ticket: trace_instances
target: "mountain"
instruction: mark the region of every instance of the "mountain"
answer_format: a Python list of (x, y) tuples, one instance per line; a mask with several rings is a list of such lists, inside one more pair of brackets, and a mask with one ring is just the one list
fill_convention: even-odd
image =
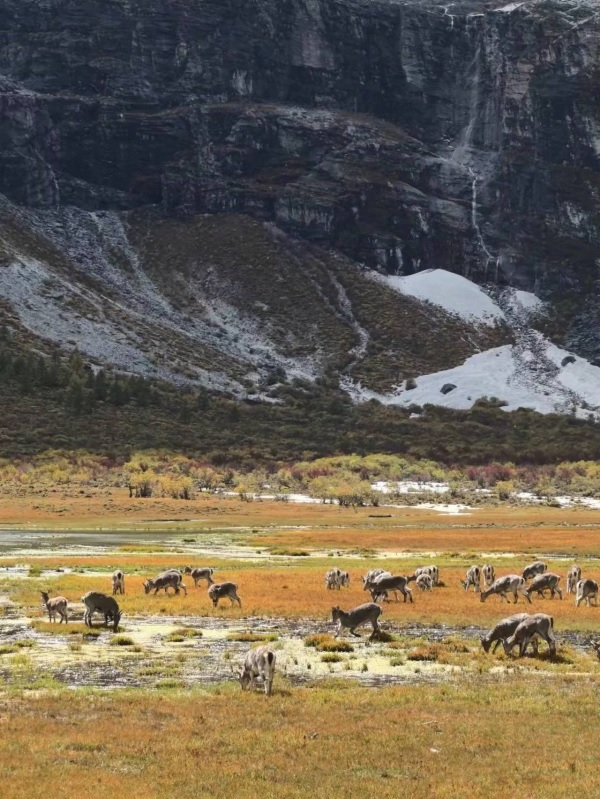
[(371, 0), (143, 0), (0, 0), (0, 313), (7, 326), (41, 352), (79, 350), (96, 370), (102, 366), (187, 386), (204, 386), (236, 397), (269, 400), (273, 385), (337, 374), (350, 397), (402, 405), (434, 403), (465, 409), (482, 396), (543, 411), (595, 415), (600, 399), (600, 333), (597, 277), (600, 258), (600, 7), (597, 2), (450, 3)]

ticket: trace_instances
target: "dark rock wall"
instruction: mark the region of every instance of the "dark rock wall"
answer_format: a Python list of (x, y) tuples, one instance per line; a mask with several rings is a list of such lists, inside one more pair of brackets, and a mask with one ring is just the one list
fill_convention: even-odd
[(506, 282), (550, 295), (571, 292), (583, 303), (595, 293), (600, 251), (600, 19), (592, 7), (570, 2), (448, 4), (346, 0), (0, 0), (0, 190), (14, 203), (43, 208), (62, 203), (89, 209), (128, 209), (153, 203), (178, 216), (237, 210), (276, 223), (290, 233), (342, 250), (359, 261), (383, 270), (406, 273), (429, 267), (452, 269), (478, 281)]

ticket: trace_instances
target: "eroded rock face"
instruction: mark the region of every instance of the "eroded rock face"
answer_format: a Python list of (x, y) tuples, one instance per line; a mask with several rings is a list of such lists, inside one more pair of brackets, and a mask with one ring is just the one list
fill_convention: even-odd
[(595, 294), (600, 242), (600, 8), (593, 2), (456, 3), (305, 0), (142, 0), (0, 0), (0, 189), (13, 203), (42, 209), (64, 204), (91, 211), (158, 205), (164, 215), (191, 217), (199, 213), (243, 212), (386, 272), (408, 273), (432, 267), (454, 270), (480, 282), (505, 282), (550, 296), (570, 294), (580, 311), (566, 337), (585, 354), (600, 356), (600, 339), (588, 329), (597, 325), (598, 309), (586, 299)]

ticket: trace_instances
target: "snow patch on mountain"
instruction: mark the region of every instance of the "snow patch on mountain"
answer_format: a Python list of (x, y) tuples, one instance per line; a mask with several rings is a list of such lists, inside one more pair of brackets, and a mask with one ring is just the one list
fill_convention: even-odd
[[(398, 292), (439, 306), (449, 313), (457, 315), (468, 322), (492, 325), (506, 321), (505, 314), (497, 304), (479, 286), (460, 275), (441, 269), (430, 269), (408, 276), (391, 276), (372, 273), (372, 277)], [(519, 292), (524, 295), (528, 292)]]
[[(600, 418), (600, 369), (580, 357), (562, 367), (562, 362), (569, 353), (546, 341), (540, 336), (548, 360), (557, 371), (540, 376), (535, 356), (532, 352), (523, 353), (518, 351), (516, 346), (506, 345), (471, 356), (461, 366), (418, 377), (416, 389), (406, 390), (404, 384), (393, 394), (383, 395), (363, 389), (361, 385), (345, 380), (344, 387), (356, 401), (378, 400), (384, 404), (403, 406), (433, 404), (456, 409), (469, 409), (481, 397), (494, 397), (507, 403), (504, 408), (508, 411), (522, 407), (534, 409), (542, 413), (573, 413), (584, 419), (591, 413)], [(444, 386), (455, 386), (447, 393), (441, 393)]]

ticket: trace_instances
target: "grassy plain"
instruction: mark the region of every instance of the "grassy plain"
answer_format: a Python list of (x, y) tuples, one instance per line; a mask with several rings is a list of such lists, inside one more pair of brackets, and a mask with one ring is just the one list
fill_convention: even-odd
[[(243, 608), (231, 607), (228, 600), (223, 600), (215, 610), (208, 598), (205, 583), (195, 589), (191, 579), (186, 579), (188, 595), (144, 594), (142, 575), (127, 575), (127, 594), (117, 599), (126, 616), (139, 615), (193, 616), (241, 619), (247, 617), (268, 617), (305, 618), (329, 620), (332, 606), (338, 604), (346, 610), (371, 599), (364, 591), (360, 577), (373, 565), (373, 561), (339, 558), (334, 560), (310, 559), (299, 564), (279, 565), (266, 562), (223, 567), (217, 562), (215, 578), (221, 581), (230, 580), (237, 584)], [(395, 627), (413, 623), (465, 626), (473, 625), (488, 626), (510, 612), (512, 607), (492, 596), (484, 603), (471, 591), (465, 592), (459, 583), (466, 567), (442, 565), (440, 573), (444, 585), (431, 592), (422, 592), (412, 585), (414, 603), (394, 602), (384, 603), (382, 621)], [(65, 574), (50, 578), (12, 578), (0, 583), (0, 589), (32, 615), (42, 615), (39, 591), (49, 588), (53, 596), (64, 595), (71, 603), (78, 603), (81, 596), (89, 590), (110, 591), (109, 575)], [(563, 594), (563, 601), (533, 597), (531, 606), (521, 596), (516, 609), (551, 612), (559, 629), (594, 630), (600, 628), (600, 608), (575, 607), (574, 596)], [(323, 575), (334, 563), (350, 570), (351, 588), (338, 591), (326, 591)], [(407, 574), (423, 560), (389, 560), (376, 562), (395, 573)], [(520, 558), (496, 563), (497, 575), (519, 572), (527, 562)], [(584, 565), (585, 574), (600, 582), (600, 564)], [(550, 567), (563, 575), (563, 588), (567, 562), (557, 562)], [(173, 560), (165, 558), (164, 566), (174, 565)], [(156, 567), (147, 574), (155, 573)]]
[(180, 797), (236, 797), (240, 799), (361, 796), (367, 793), (386, 799), (406, 795), (439, 799), (467, 796), (477, 799), (497, 793), (531, 798), (563, 799), (584, 789), (587, 796), (595, 796), (600, 784), (592, 732), (600, 722), (600, 684), (596, 678), (574, 680), (564, 677), (552, 680), (534, 675), (529, 677), (470, 679), (444, 685), (391, 687), (375, 691), (337, 680), (306, 688), (290, 689), (279, 677), (271, 700), (260, 694), (243, 694), (233, 685), (197, 692), (158, 691), (97, 694), (65, 692), (0, 698), (3, 734), (0, 740), (0, 771), (6, 796), (12, 799), (73, 799), (103, 799), (123, 794), (135, 799), (172, 795)]
[[(493, 562), (499, 575), (519, 571), (538, 554), (554, 555), (548, 568), (563, 575), (575, 556), (587, 575), (600, 581), (600, 512), (549, 508), (480, 508), (468, 515), (448, 516), (417, 508), (342, 509), (335, 507), (209, 497), (189, 502), (131, 499), (116, 489), (95, 498), (59, 495), (27, 515), (27, 497), (0, 500), (0, 518), (6, 528), (19, 519), (24, 526), (86, 530), (91, 542), (102, 539), (98, 554), (62, 555), (57, 550), (0, 558), (0, 566), (30, 565), (32, 574), (0, 577), (0, 589), (31, 618), (38, 633), (60, 632), (75, 640), (69, 657), (96, 664), (86, 650), (93, 648), (117, 665), (121, 656), (133, 657), (153, 687), (69, 690), (47, 673), (36, 675), (36, 663), (54, 649), (41, 642), (21, 650), (14, 639), (0, 658), (0, 781), (7, 799), (138, 797), (233, 797), (237, 799), (358, 796), (368, 792), (385, 799), (409, 793), (414, 798), (486, 797), (499, 789), (530, 799), (562, 799), (582, 788), (592, 797), (600, 784), (591, 733), (600, 719), (600, 665), (587, 648), (560, 638), (565, 631), (600, 631), (600, 608), (575, 607), (572, 594), (563, 600), (520, 599), (515, 610), (541, 610), (554, 614), (560, 656), (551, 664), (545, 655), (520, 661), (484, 654), (476, 639), (448, 629), (444, 640), (428, 640), (427, 633), (409, 629), (414, 625), (485, 628), (514, 610), (492, 597), (485, 603), (458, 583), (470, 563)], [(366, 644), (351, 639), (347, 652), (316, 651), (299, 639), (290, 651), (284, 629), (274, 643), (283, 663), (296, 652), (302, 664), (328, 657), (334, 678), (317, 679), (303, 688), (288, 682), (281, 666), (271, 700), (258, 693), (242, 693), (234, 682), (182, 689), (186, 667), (205, 657), (187, 631), (161, 632), (173, 650), (170, 660), (147, 660), (146, 642), (132, 655), (117, 652), (135, 647), (106, 646), (106, 640), (86, 644), (77, 612), (67, 630), (44, 622), (39, 590), (65, 595), (80, 611), (79, 598), (88, 590), (110, 591), (110, 573), (119, 566), (125, 570), (127, 595), (118, 598), (124, 613), (122, 635), (132, 637), (135, 618), (169, 616), (232, 619), (246, 632), (227, 632), (227, 646), (256, 643), (255, 618), (316, 619), (328, 633), (332, 604), (349, 608), (366, 600), (359, 575), (376, 565), (404, 575), (420, 564), (437, 562), (443, 584), (431, 593), (414, 590), (414, 604), (385, 603), (382, 624), (395, 635), (374, 653), (408, 679), (404, 685), (368, 689), (345, 677), (345, 668), (358, 670), (368, 656)], [(186, 565), (213, 565), (216, 579), (237, 582), (243, 606), (241, 610), (225, 601), (214, 611), (203, 586), (196, 588), (187, 576), (188, 596), (145, 595), (141, 582), (161, 569)], [(256, 560), (193, 554), (193, 549), (216, 541), (245, 543), (268, 557)], [(335, 564), (351, 572), (350, 589), (326, 591), (323, 574)], [(134, 530), (133, 543), (110, 545), (110, 529)], [(147, 541), (146, 531), (163, 532), (162, 542)], [(73, 568), (74, 573), (40, 571)]]

